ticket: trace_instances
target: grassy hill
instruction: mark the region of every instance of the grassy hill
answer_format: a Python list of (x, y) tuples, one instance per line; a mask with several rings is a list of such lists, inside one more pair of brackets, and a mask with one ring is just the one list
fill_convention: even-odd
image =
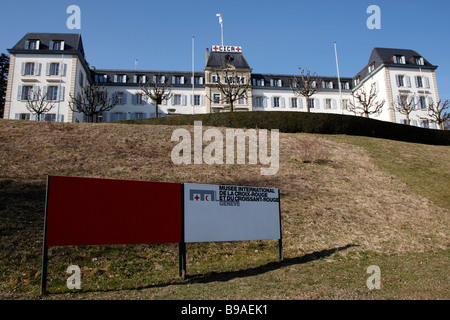
[[(193, 244), (187, 244), (187, 279), (178, 278), (178, 247), (171, 245), (102, 246), (49, 248), (48, 299), (444, 299), (450, 298), (448, 282), (450, 197), (450, 147), (419, 144), (368, 137), (296, 133), (280, 133), (280, 169), (276, 176), (260, 176), (260, 165), (174, 165), (169, 157), (175, 144), (170, 138), (175, 127), (166, 125), (104, 124), (59, 124), (0, 120), (0, 232), (0, 299), (33, 299), (39, 297), (45, 190), (47, 174), (108, 178), (275, 187), (280, 189), (285, 260), (277, 262), (277, 241)], [(82, 291), (69, 293), (65, 283), (67, 267), (74, 264), (82, 268)], [(382, 276), (382, 289), (371, 291), (366, 287), (366, 268), (371, 265), (379, 265)], [(192, 132), (193, 126), (182, 125)]]

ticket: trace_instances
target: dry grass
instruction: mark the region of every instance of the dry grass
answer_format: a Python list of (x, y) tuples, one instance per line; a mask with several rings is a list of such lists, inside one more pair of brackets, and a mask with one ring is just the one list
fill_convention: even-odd
[[(284, 246), (286, 259), (298, 259), (317, 252), (319, 257), (331, 255), (336, 248), (346, 248), (337, 254), (344, 260), (364, 259), (367, 252), (385, 257), (448, 250), (449, 238), (449, 210), (414, 192), (402, 179), (380, 168), (370, 153), (361, 147), (306, 134), (280, 134), (280, 169), (276, 176), (260, 176), (260, 165), (174, 165), (169, 154), (176, 143), (170, 141), (174, 127), (166, 126), (111, 124), (59, 124), (10, 121), (0, 121), (0, 171), (2, 234), (0, 249), (1, 266), (6, 268), (0, 282), (0, 298), (26, 297), (38, 291), (39, 269), (42, 232), (43, 202), (46, 174), (59, 175), (215, 184), (226, 184), (275, 187), (281, 190)], [(252, 243), (192, 245), (188, 250), (188, 272), (197, 275), (211, 274), (209, 280), (185, 283), (182, 293), (174, 294), (176, 282), (176, 247), (147, 246), (130, 249), (137, 260), (127, 259), (136, 269), (135, 274), (152, 271), (155, 276), (148, 276), (147, 283), (167, 283), (167, 286), (135, 291), (136, 283), (132, 275), (127, 275), (124, 266), (117, 267), (104, 251), (94, 248), (84, 256), (79, 249), (67, 249), (70, 254), (64, 254), (64, 250), (54, 249), (53, 259), (60, 260), (60, 270), (77, 256), (83, 256), (80, 264), (97, 258), (83, 269), (88, 278), (98, 278), (110, 284), (105, 287), (129, 287), (131, 291), (109, 293), (97, 292), (93, 286), (84, 298), (144, 298), (171, 297), (190, 298), (203, 289), (209, 292), (216, 290), (211, 284), (215, 271), (237, 272), (265, 264), (276, 257), (276, 245), (272, 243)], [(306, 258), (293, 263), (255, 273), (265, 290), (260, 290), (238, 275), (225, 278), (230, 288), (222, 288), (210, 297), (249, 298), (250, 293), (259, 295), (255, 298), (294, 299), (327, 297), (332, 298), (370, 298), (364, 289), (358, 293), (342, 288), (329, 291), (315, 282), (310, 295), (291, 287), (289, 282), (298, 275), (300, 265), (310, 262), (319, 269), (329, 267), (326, 262)], [(449, 154), (449, 147), (430, 147), (440, 156)], [(53, 276), (59, 283), (59, 290), (64, 293), (64, 285), (53, 272)], [(264, 285), (268, 280), (274, 290), (270, 295)], [(117, 279), (125, 276), (133, 279), (127, 284)], [(111, 256), (120, 257), (124, 252), (111, 250)], [(252, 258), (242, 261), (248, 252), (252, 252)], [(241, 294), (232, 291), (240, 285)], [(149, 262), (154, 267), (144, 271)], [(410, 144), (414, 150), (422, 146)], [(27, 270), (20, 268), (20, 264), (27, 265)], [(361, 278), (367, 277), (363, 269)], [(438, 297), (444, 298), (440, 289)], [(447, 165), (445, 175), (450, 171)]]

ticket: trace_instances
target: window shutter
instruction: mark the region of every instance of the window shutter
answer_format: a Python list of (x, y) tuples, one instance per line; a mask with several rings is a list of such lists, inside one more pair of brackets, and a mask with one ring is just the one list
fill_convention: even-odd
[(333, 99), (332, 101), (332, 105), (333, 109), (337, 109), (337, 103), (336, 99)]
[(33, 100), (38, 100), (39, 96), (40, 87), (36, 85), (34, 86), (33, 87)]
[(65, 46), (65, 42), (63, 40), (61, 43), (61, 50), (64, 50)]
[(274, 86), (274, 82), (273, 79), (270, 79), (270, 86), (273, 87)]
[(127, 103), (127, 94), (125, 91), (123, 94), (123, 104), (126, 105)]
[(126, 83), (127, 81), (127, 75), (124, 75), (123, 78), (123, 83)]
[(64, 122), (64, 115), (63, 114), (59, 114), (58, 117), (57, 121), (60, 122)]
[(117, 83), (118, 78), (117, 75), (114, 75), (114, 83)]
[(199, 80), (199, 84), (202, 85), (203, 85), (203, 77), (200, 77)]
[(185, 106), (187, 105), (187, 99), (186, 95), (182, 95), (182, 105)]
[(288, 103), (289, 101), (289, 108), (292, 108), (293, 107), (292, 100), (294, 98), (289, 98), (288, 101), (289, 99)]
[(49, 76), (50, 76), (50, 63), (47, 63), (46, 66), (46, 75)]
[(43, 87), (42, 96), (45, 97), (46, 101), (49, 97), (48, 96), (48, 87), (46, 86)]
[(300, 97), (298, 99), (298, 104), (299, 108), (303, 108), (303, 99), (304, 98)]
[(137, 83), (138, 82), (137, 79), (137, 75), (134, 75), (133, 79), (133, 83)]
[(35, 113), (32, 113), (30, 116), (30, 120), (35, 121), (37, 116)]
[(67, 68), (67, 64), (62, 64), (61, 69), (62, 69), (61, 71), (61, 75), (65, 77), (66, 76)]
[(185, 77), (181, 77), (181, 79), (180, 83), (183, 84), (185, 83), (185, 79), (184, 81)]
[(282, 87), (282, 80), (280, 80), (282, 79), (278, 80), (278, 86), (281, 87)]
[(430, 106), (431, 105), (433, 104), (433, 99), (430, 95), (428, 98), (428, 102)]
[(36, 76), (40, 76), (41, 72), (41, 68), (42, 64), (40, 63), (36, 63), (35, 68), (35, 74)]
[(59, 97), (59, 101), (64, 101), (65, 95), (65, 87), (63, 86), (60, 87)]
[(172, 76), (172, 84), (175, 84), (175, 76)]
[(398, 74), (397, 76), (396, 74), (395, 76), (397, 87), (400, 87), (399, 78)]
[(156, 83), (156, 75), (154, 75), (153, 78), (153, 82)]
[(429, 90), (430, 86), (430, 82), (429, 77), (424, 77), (425, 79), (426, 88), (428, 88)]
[(29, 50), (30, 46), (30, 42), (28, 41), (29, 40), (25, 41), (25, 50)]
[(320, 99), (316, 98), (314, 102), (315, 103), (315, 107), (316, 109), (320, 109)]
[(26, 64), (27, 63), (23, 62), (21, 68), (21, 75), (24, 76), (25, 74)]
[(36, 50), (39, 50), (40, 48), (40, 42), (38, 39), (36, 46)]
[(410, 76), (406, 76), (406, 81), (407, 87), (409, 87), (410, 89), (411, 85), (411, 81)]
[(17, 100), (20, 101), (22, 100), (22, 96), (23, 86), (19, 85), (18, 87)]
[(284, 108), (285, 108), (285, 98), (283, 97), (280, 98), (281, 102), (281, 107)]
[(54, 50), (54, 41), (50, 41), (50, 48), (48, 49), (53, 50)]
[(135, 94), (131, 94), (131, 104), (136, 105), (137, 103), (136, 99), (136, 95)]
[(201, 97), (201, 105), (204, 106), (205, 104), (205, 97), (203, 94)]

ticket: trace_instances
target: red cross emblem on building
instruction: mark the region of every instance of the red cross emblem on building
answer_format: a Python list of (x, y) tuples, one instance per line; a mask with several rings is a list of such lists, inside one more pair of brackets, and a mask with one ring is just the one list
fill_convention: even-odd
[(236, 47), (236, 51), (239, 52), (243, 51), (242, 50), (241, 47)]
[(213, 51), (218, 51), (219, 47), (215, 46), (213, 47)]

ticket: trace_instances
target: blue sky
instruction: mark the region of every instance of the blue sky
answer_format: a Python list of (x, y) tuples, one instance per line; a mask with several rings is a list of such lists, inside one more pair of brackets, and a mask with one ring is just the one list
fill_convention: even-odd
[[(0, 53), (15, 45), (28, 32), (41, 32), (82, 33), (88, 63), (100, 69), (134, 69), (134, 61), (138, 59), (138, 68), (142, 70), (157, 70), (190, 71), (192, 63), (192, 36), (195, 36), (195, 71), (202, 71), (205, 64), (205, 49), (221, 42), (220, 27), (216, 13), (222, 13), (224, 21), (224, 41), (226, 45), (240, 45), (248, 62), (255, 73), (298, 74), (298, 67), (306, 67), (324, 76), (337, 76), (333, 43), (337, 41), (341, 76), (353, 76), (366, 65), (373, 47), (414, 49), (431, 62), (439, 67), (436, 72), (440, 96), (444, 99), (450, 99), (450, 26), (449, 22), (450, 2), (446, 0), (409, 1), (324, 0), (320, 1), (290, 0), (166, 0), (162, 1), (144, 0), (119, 1), (115, 0), (15, 0), (2, 3), (0, 15)], [(67, 30), (66, 22), (69, 17), (65, 10), (71, 5), (78, 5), (81, 10), (81, 30)], [(378, 5), (381, 10), (381, 30), (369, 30), (365, 24), (370, 15), (365, 12), (370, 5)]]

